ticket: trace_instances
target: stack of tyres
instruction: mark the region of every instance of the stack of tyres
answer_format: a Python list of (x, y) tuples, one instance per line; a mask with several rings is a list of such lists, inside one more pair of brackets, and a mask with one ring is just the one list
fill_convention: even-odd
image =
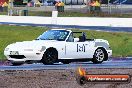
[(3, 12), (3, 8), (4, 7), (0, 6), (0, 12)]
[(100, 6), (95, 6), (95, 12), (98, 13), (101, 11)]
[(8, 11), (8, 7), (6, 5), (4, 8), (3, 6), (3, 11), (6, 12)]
[(23, 10), (24, 16), (28, 16), (28, 10)]
[(57, 5), (57, 11), (60, 12), (64, 12), (64, 3), (62, 2), (58, 2)]
[(57, 11), (60, 12), (60, 6), (57, 6)]
[(57, 11), (60, 12), (64, 12), (64, 6), (57, 6)]
[(95, 7), (94, 6), (90, 6), (90, 12), (94, 12), (95, 11)]
[(64, 11), (64, 6), (61, 6), (62, 10), (63, 13)]

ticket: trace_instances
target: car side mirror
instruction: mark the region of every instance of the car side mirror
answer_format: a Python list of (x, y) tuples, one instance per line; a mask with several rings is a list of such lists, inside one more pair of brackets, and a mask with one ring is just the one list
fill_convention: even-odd
[(79, 38), (74, 38), (74, 42), (78, 42), (79, 40)]

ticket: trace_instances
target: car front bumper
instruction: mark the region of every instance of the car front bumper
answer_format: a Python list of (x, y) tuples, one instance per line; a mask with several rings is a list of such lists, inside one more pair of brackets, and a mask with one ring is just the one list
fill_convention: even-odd
[(107, 50), (108, 57), (111, 57), (112, 55), (112, 50)]
[(31, 51), (19, 52), (19, 55), (12, 55), (11, 56), (10, 51), (4, 51), (4, 55), (6, 56), (9, 61), (14, 62), (24, 62), (30, 60), (41, 60), (43, 56), (43, 53), (41, 52), (33, 52)]

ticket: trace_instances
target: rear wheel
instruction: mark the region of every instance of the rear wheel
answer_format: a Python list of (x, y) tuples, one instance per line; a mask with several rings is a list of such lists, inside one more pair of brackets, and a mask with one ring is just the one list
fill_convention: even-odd
[(58, 53), (57, 53), (56, 49), (51, 49), (53, 48), (49, 49), (44, 53), (42, 60), (41, 60), (43, 64), (47, 64), (48, 65), (53, 64), (57, 61), (58, 57)]
[(101, 48), (100, 48), (96, 49), (96, 50), (93, 57), (92, 62), (96, 64), (101, 63), (104, 61), (106, 54), (105, 56), (105, 51)]

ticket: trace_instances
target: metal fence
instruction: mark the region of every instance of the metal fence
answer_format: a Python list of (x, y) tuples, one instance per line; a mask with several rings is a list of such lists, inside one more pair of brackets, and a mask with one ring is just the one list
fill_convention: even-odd
[[(120, 4), (118, 5), (114, 4), (103, 4), (101, 5), (101, 9), (100, 13), (116, 14), (132, 14), (132, 5), (126, 5)], [(19, 6), (14, 6), (13, 10), (15, 11), (18, 13), (21, 13), (21, 11), (22, 10), (37, 11), (51, 11), (55, 10), (55, 6), (47, 6), (33, 7)], [(86, 13), (90, 12), (90, 6), (88, 5), (65, 5), (65, 11), (77, 12), (81, 12)], [(20, 12), (17, 12), (19, 9), (20, 11)]]
[(107, 5), (103, 5), (101, 6), (102, 12), (108, 12), (110, 14), (132, 14), (132, 5), (128, 5), (118, 4), (120, 5), (112, 4), (108, 5), (107, 3)]

